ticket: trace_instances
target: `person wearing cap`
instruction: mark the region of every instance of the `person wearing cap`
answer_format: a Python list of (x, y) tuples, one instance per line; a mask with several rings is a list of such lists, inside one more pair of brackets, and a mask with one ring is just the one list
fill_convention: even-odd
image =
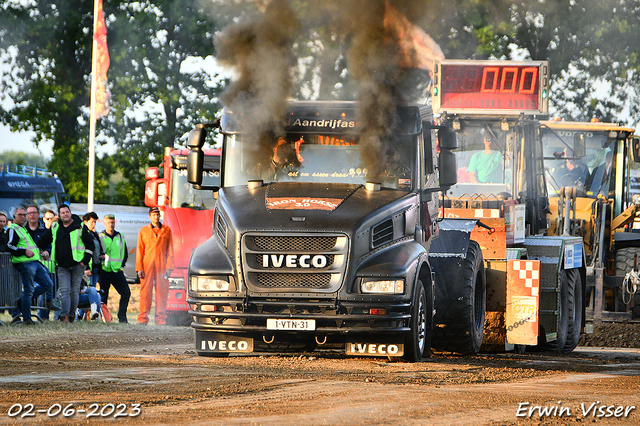
[(128, 323), (127, 315), (127, 311), (131, 293), (128, 283), (124, 274), (123, 269), (128, 259), (128, 252), (124, 236), (115, 229), (116, 217), (112, 214), (106, 214), (103, 219), (105, 230), (99, 234), (101, 248), (104, 255), (102, 266), (99, 277), (100, 287), (102, 291), (102, 302), (106, 304), (109, 296), (110, 287), (113, 286), (120, 296), (118, 312), (117, 316), (120, 323)]
[(140, 297), (140, 310), (137, 321), (141, 324), (148, 324), (152, 301), (153, 292), (155, 287), (155, 325), (166, 325), (166, 306), (169, 288), (168, 276), (173, 268), (172, 234), (169, 227), (160, 222), (160, 210), (156, 207), (151, 207), (149, 211), (150, 224), (144, 227), (139, 231), (136, 260), (136, 270), (141, 282)]
[(484, 132), (480, 132), (483, 134), (484, 150), (473, 155), (467, 169), (470, 181), (474, 183), (501, 183), (503, 180), (503, 160), (502, 153), (492, 148), (496, 144), (492, 136)]

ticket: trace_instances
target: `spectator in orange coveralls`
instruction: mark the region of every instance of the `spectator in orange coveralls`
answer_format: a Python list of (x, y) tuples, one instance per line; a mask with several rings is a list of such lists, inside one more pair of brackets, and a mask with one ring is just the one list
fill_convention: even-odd
[(151, 223), (140, 230), (138, 238), (136, 262), (136, 270), (141, 282), (140, 297), (140, 311), (138, 317), (138, 323), (147, 325), (149, 318), (151, 308), (153, 292), (155, 286), (155, 325), (166, 325), (166, 308), (169, 286), (168, 277), (173, 267), (172, 233), (169, 227), (160, 223), (160, 210), (156, 207), (150, 207), (149, 216)]

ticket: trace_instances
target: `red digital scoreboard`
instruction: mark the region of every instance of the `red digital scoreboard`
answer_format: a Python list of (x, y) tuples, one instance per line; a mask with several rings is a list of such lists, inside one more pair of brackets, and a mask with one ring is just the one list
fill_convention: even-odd
[(524, 62), (506, 61), (443, 60), (435, 63), (433, 98), (433, 112), (485, 114), (497, 114), (517, 115), (521, 113), (530, 114), (548, 114), (548, 61), (530, 61)]

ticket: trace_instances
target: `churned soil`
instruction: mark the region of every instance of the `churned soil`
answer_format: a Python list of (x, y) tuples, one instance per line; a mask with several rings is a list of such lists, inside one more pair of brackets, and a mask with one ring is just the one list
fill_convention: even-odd
[(596, 347), (608, 347), (631, 348), (640, 348), (640, 321), (633, 321), (624, 323), (606, 322), (594, 326), (594, 332), (591, 334), (583, 334), (578, 345)]
[(67, 325), (50, 322), (35, 327), (17, 326), (0, 327), (0, 424), (139, 424), (144, 425), (167, 424), (257, 424), (270, 425), (293, 424), (371, 424), (498, 425), (559, 425), (587, 422), (598, 425), (640, 424), (639, 406), (640, 370), (640, 325), (636, 323), (617, 324), (605, 323), (595, 327), (595, 334), (583, 336), (579, 348), (569, 353), (482, 354), (466, 357), (437, 354), (421, 363), (390, 362), (386, 359), (348, 357), (336, 350), (278, 354), (251, 354), (218, 358), (196, 356), (193, 344), (193, 330), (188, 327), (144, 326), (133, 324), (78, 323)]

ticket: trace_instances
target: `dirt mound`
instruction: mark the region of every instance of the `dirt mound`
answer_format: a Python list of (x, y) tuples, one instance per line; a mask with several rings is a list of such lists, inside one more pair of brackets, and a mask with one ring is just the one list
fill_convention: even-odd
[(579, 345), (583, 346), (602, 347), (636, 348), (640, 348), (640, 322), (617, 323), (607, 322), (598, 325), (594, 325), (594, 332), (591, 334), (583, 334), (580, 339)]

